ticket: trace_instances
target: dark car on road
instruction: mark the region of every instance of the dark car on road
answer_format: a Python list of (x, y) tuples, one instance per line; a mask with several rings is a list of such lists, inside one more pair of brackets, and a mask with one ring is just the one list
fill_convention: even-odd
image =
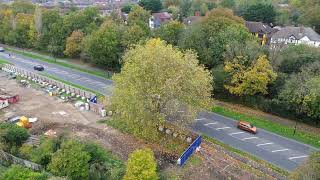
[(256, 127), (251, 125), (250, 123), (243, 121), (238, 121), (237, 126), (239, 129), (250, 132), (251, 133), (255, 134), (257, 133), (257, 129)]
[(35, 67), (34, 65), (34, 70), (40, 71), (44, 71), (44, 67), (40, 65), (36, 65)]

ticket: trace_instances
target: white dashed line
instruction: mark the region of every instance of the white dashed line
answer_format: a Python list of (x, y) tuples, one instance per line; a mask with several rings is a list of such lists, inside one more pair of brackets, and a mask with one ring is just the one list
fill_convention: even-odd
[(205, 119), (207, 118), (199, 118), (195, 119), (195, 121), (207, 120)]
[(258, 146), (262, 146), (274, 144), (275, 143), (269, 142), (271, 143), (266, 143), (255, 145)]
[(203, 124), (206, 126), (210, 125), (217, 124), (217, 122), (215, 122), (211, 123)]
[(245, 132), (237, 132), (233, 133), (228, 134), (230, 135), (243, 134)]
[(216, 130), (228, 129), (232, 127), (222, 127), (220, 128), (216, 128)]
[(249, 137), (247, 138), (243, 138), (242, 140), (257, 139), (259, 137)]
[(274, 150), (270, 152), (277, 152), (288, 151), (290, 149), (280, 149), (278, 150)]
[(300, 156), (292, 157), (288, 158), (289, 160), (302, 158), (309, 157), (306, 155), (302, 156)]

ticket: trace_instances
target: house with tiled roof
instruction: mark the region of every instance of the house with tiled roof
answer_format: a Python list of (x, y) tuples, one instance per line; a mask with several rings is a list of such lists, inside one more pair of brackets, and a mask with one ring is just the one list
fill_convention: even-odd
[(260, 22), (247, 21), (246, 20), (245, 25), (252, 34), (260, 39), (262, 45), (269, 44), (272, 36), (278, 30), (274, 29), (267, 24)]
[(172, 20), (172, 19), (171, 15), (167, 12), (162, 12), (158, 13), (153, 13), (149, 20), (149, 27), (152, 29), (160, 27), (161, 25), (168, 22)]
[(283, 44), (287, 45), (292, 44), (304, 44), (316, 47), (320, 47), (320, 35), (311, 28), (310, 27), (306, 27), (300, 26), (302, 27), (295, 27), (290, 26), (282, 28), (278, 31), (279, 32), (274, 33), (271, 39), (271, 43), (272, 45)]

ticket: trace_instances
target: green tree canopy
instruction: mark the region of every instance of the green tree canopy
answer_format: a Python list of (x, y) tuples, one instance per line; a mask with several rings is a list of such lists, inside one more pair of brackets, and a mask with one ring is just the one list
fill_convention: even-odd
[(148, 11), (155, 12), (157, 12), (161, 10), (162, 8), (162, 4), (161, 0), (140, 0), (139, 3), (140, 7), (141, 6)]
[(272, 4), (266, 4), (258, 3), (260, 4), (255, 4), (250, 6), (245, 10), (244, 11), (242, 15), (247, 21), (254, 21), (268, 23), (273, 23), (275, 22), (276, 12)]
[[(316, 62), (303, 67), (299, 73), (291, 75), (289, 79), (285, 83), (284, 87), (281, 90), (279, 94), (279, 100), (286, 102), (288, 109), (293, 109), (299, 114), (306, 115), (315, 119), (319, 120), (320, 116), (320, 88), (319, 84), (320, 80), (320, 62)], [(320, 123), (320, 121), (315, 121), (315, 123)]]
[(142, 42), (149, 38), (151, 34), (150, 29), (149, 27), (144, 24), (133, 24), (133, 25), (126, 27), (126, 29), (123, 34), (122, 38), (122, 42), (121, 42), (124, 47), (130, 47), (131, 45), (138, 44), (141, 42)]
[(89, 175), (89, 165), (90, 155), (84, 149), (85, 146), (79, 142), (78, 142), (74, 140), (67, 140), (67, 141), (62, 142), (61, 147), (58, 151), (53, 154), (52, 159), (49, 165), (48, 164), (48, 169), (54, 174), (58, 176), (67, 176), (72, 179), (74, 180), (83, 179), (87, 179)]
[(205, 65), (210, 69), (219, 64), (223, 64), (224, 58), (224, 54), (228, 45), (237, 42), (244, 42), (252, 37), (252, 36), (244, 25), (243, 19), (234, 15), (232, 11), (227, 9), (215, 9), (208, 14), (200, 23), (193, 26), (189, 27), (181, 37), (179, 41), (179, 46), (185, 49), (192, 49), (196, 50), (199, 56), (200, 62)]
[(222, 0), (220, 3), (221, 6), (226, 8), (230, 8), (230, 9), (234, 8), (235, 4), (235, 1), (233, 0)]
[(9, 169), (2, 174), (1, 179), (8, 180), (28, 180), (26, 179), (35, 180), (45, 180), (47, 179), (47, 175), (42, 173), (34, 172), (30, 169), (22, 167), (24, 166), (16, 165), (12, 165)]
[(142, 150), (137, 150), (132, 153), (129, 158), (127, 164), (127, 168), (126, 173), (123, 179), (126, 180), (137, 180), (135, 179), (144, 180), (155, 180), (159, 179), (158, 175), (157, 174), (157, 166), (153, 153), (151, 149), (140, 149)]
[(312, 47), (305, 45), (292, 45), (294, 46), (289, 46), (289, 47), (280, 52), (279, 56), (276, 61), (275, 65), (278, 65), (279, 70), (282, 72), (289, 74), (296, 73), (300, 72), (301, 67), (312, 63), (318, 61), (320, 61), (320, 50), (317, 48)]
[(171, 44), (176, 46), (178, 43), (179, 38), (182, 32), (183, 32), (184, 26), (183, 24), (177, 21), (170, 21), (170, 22), (161, 26), (157, 29), (155, 31), (155, 37), (157, 37), (161, 38), (161, 39), (166, 41)]
[(121, 67), (120, 66), (119, 60), (121, 51), (120, 40), (121, 31), (120, 27), (111, 21), (107, 21), (103, 24), (102, 24), (98, 31), (97, 31), (90, 35), (86, 37), (84, 41), (85, 51), (88, 55), (90, 57), (90, 61), (94, 64), (99, 65), (106, 68), (117, 70)]
[(136, 24), (145, 23), (146, 25), (149, 21), (150, 15), (151, 17), (150, 12), (149, 12), (145, 10), (141, 7), (136, 5), (136, 6), (133, 7), (128, 16), (128, 23), (129, 25)]
[(197, 109), (210, 107), (210, 100), (212, 89), (212, 78), (209, 71), (205, 70), (203, 66), (199, 66), (196, 56), (193, 52), (189, 51), (183, 53), (177, 49), (167, 44), (159, 39), (151, 39), (144, 45), (139, 45), (127, 51), (123, 57), (124, 65), (120, 73), (113, 76), (115, 85), (111, 101), (112, 107), (115, 111), (114, 122), (118, 124), (122, 128), (136, 135), (149, 139), (156, 139), (157, 135), (156, 126), (176, 114), (178, 109), (185, 108), (184, 116), (174, 118), (173, 122), (182, 126), (186, 123), (191, 121), (196, 114)]
[(27, 140), (29, 136), (28, 131), (24, 128), (20, 127), (15, 124), (5, 123), (0, 123), (0, 130), (1, 140), (3, 140), (6, 145), (10, 148), (13, 146), (21, 146), (22, 143)]
[(128, 3), (126, 4), (121, 8), (121, 12), (123, 12), (129, 14), (133, 6), (133, 4)]

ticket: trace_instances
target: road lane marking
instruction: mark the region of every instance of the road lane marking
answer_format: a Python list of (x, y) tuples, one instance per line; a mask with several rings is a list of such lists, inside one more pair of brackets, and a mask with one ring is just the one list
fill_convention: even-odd
[(277, 152), (288, 151), (290, 149), (280, 149), (278, 150), (274, 150), (270, 152)]
[(203, 124), (206, 126), (214, 124), (217, 124), (217, 122), (215, 122), (211, 123)]
[(258, 146), (262, 146), (274, 144), (275, 143), (269, 142), (271, 143), (266, 143), (255, 145)]
[(247, 138), (243, 138), (242, 140), (257, 139), (259, 137), (249, 137)]
[(216, 130), (228, 129), (232, 127), (222, 127), (220, 128), (216, 128)]
[(295, 159), (309, 157), (306, 155), (302, 155), (304, 156), (299, 156), (287, 158), (290, 160)]
[(228, 134), (230, 135), (243, 134), (245, 132), (237, 132), (233, 133)]
[(199, 118), (195, 119), (195, 121), (207, 120), (205, 119), (207, 118)]

